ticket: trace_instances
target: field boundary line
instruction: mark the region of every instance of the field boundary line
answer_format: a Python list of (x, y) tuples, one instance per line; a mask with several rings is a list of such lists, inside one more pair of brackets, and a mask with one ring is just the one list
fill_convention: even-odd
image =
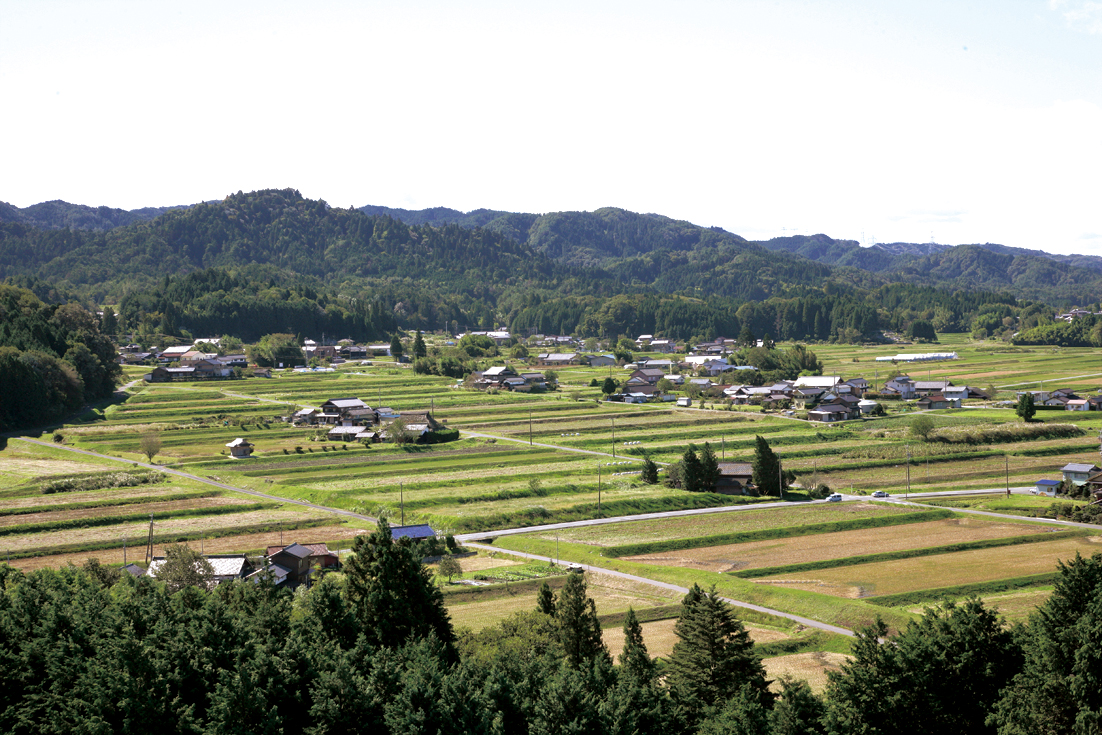
[[(781, 611), (724, 597), (719, 597), (725, 602), (737, 607), (791, 620), (809, 628), (813, 628), (824, 631), (854, 637), (855, 633), (851, 630)], [(689, 588), (601, 567), (580, 563), (575, 565), (585, 570), (640, 583), (683, 594), (688, 594)], [(555, 563), (552, 558), (540, 555), (510, 550), (504, 550), (483, 544), (469, 543), (464, 545), (486, 551), (493, 551), (549, 563)]]
[(291, 504), (376, 523), (377, 519), (373, 517), (347, 510), (330, 507), (304, 501), (278, 496), (238, 487), (163, 466), (115, 457), (90, 451), (18, 436), (17, 440), (45, 447), (54, 448), (107, 460), (156, 470), (172, 475), (234, 492)]

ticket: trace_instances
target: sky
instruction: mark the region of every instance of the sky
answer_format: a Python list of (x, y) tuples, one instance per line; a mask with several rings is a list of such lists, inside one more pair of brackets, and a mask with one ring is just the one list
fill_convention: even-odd
[(290, 188), (335, 206), (442, 207), (534, 212), (620, 207), (720, 227), (752, 239), (819, 232), (869, 245), (878, 242), (996, 243), (1061, 253), (1102, 253), (1102, 0), (843, 0), (419, 1), (204, 2), (5, 0), (0, 4), (1, 200), (22, 207), (49, 200), (128, 209), (193, 203), (259, 189)]

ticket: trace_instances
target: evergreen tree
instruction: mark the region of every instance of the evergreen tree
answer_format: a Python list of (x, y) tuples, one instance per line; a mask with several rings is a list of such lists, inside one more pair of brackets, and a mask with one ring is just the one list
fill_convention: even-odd
[(118, 323), (115, 312), (110, 306), (106, 306), (103, 310), (101, 321), (100, 330), (103, 334), (109, 336), (114, 335), (119, 331), (118, 327)]
[(822, 698), (813, 693), (805, 680), (794, 680), (786, 676), (780, 679), (781, 692), (769, 714), (770, 729), (771, 735), (823, 735), (827, 732), (824, 721), (825, 713), (825, 705)]
[(641, 475), (642, 482), (649, 484), (658, 484), (659, 475), (658, 477), (659, 470), (657, 464), (647, 455), (643, 461)]
[(1033, 395), (1029, 392), (1023, 392), (1018, 401), (1016, 408), (1016, 414), (1026, 423), (1031, 422), (1036, 412), (1035, 404)]
[(751, 684), (743, 684), (734, 695), (726, 702), (718, 712), (704, 721), (697, 730), (697, 735), (763, 735), (769, 731), (769, 712), (763, 703), (760, 693)]
[(623, 627), (624, 637), (624, 644), (620, 659), (621, 670), (624, 675), (633, 677), (642, 682), (648, 682), (653, 679), (655, 667), (654, 663), (650, 657), (642, 637), (642, 630), (633, 608), (629, 608)]
[(421, 330), (417, 330), (413, 346), (413, 357), (420, 358), (426, 357), (427, 353), (427, 348), (423, 338), (422, 332)]
[(616, 381), (610, 377), (606, 377), (601, 384), (601, 392), (607, 396), (610, 395), (616, 391), (617, 387)]
[(395, 333), (392, 338), (390, 345), (390, 351), (391, 355), (396, 361), (400, 360), (403, 355), (403, 347), (398, 333)]
[(537, 597), (537, 609), (541, 612), (550, 616), (554, 617), (556, 613), (556, 598), (548, 583), (545, 580), (540, 586)]
[(693, 719), (731, 699), (745, 685), (749, 685), (764, 706), (770, 704), (772, 699), (760, 660), (753, 650), (753, 642), (729, 605), (720, 599), (714, 587), (706, 593), (695, 583), (682, 601), (682, 610), (674, 629), (678, 639), (670, 656), (667, 679), (672, 697), (686, 718)]
[(393, 541), (388, 521), (380, 519), (373, 534), (356, 536), (351, 555), (345, 565), (349, 599), (358, 622), (369, 642), (379, 646), (396, 647), (413, 638), (421, 638), (434, 634), (442, 643), (451, 645), (455, 639), (441, 592), (432, 582), (428, 572), (408, 547)]
[(569, 666), (576, 668), (607, 652), (602, 641), (601, 630), (594, 601), (588, 596), (584, 575), (579, 572), (571, 572), (568, 577), (558, 597), (555, 616), (560, 624), (560, 636), (565, 653), (566, 662)]
[(720, 472), (718, 460), (709, 442), (705, 442), (700, 457), (700, 475), (701, 489), (705, 491), (710, 491), (714, 490), (720, 479)]
[(760, 495), (775, 495), (779, 497), (781, 493), (780, 478), (781, 465), (779, 459), (762, 436), (758, 435), (755, 438), (755, 455), (752, 467), (752, 480)]
[(694, 444), (690, 444), (683, 454), (680, 463), (680, 475), (681, 487), (690, 492), (699, 492), (707, 488), (703, 487), (702, 476), (702, 467)]

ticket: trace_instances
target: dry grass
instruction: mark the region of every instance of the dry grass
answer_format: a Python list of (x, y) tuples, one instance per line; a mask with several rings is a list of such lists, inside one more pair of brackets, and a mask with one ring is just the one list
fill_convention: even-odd
[[(175, 533), (181, 534), (208, 533), (214, 536), (232, 535), (235, 528), (254, 524), (281, 522), (291, 523), (313, 518), (324, 518), (330, 514), (315, 511), (281, 510), (262, 510), (228, 515), (171, 519), (154, 522), (154, 534)], [(6, 537), (0, 540), (0, 548), (7, 551), (25, 551), (71, 544), (120, 541), (123, 537), (134, 538), (143, 537), (147, 532), (149, 522), (136, 522), (93, 528), (43, 532)]]
[(122, 514), (157, 513), (171, 513), (176, 511), (232, 505), (254, 504), (256, 500), (227, 497), (206, 497), (147, 503), (131, 504), (120, 506), (106, 506), (86, 509), (47, 511), (17, 515), (0, 516), (0, 527), (36, 523), (71, 520), (81, 518), (92, 518)]
[[(849, 655), (831, 652), (810, 652), (763, 659), (768, 679), (776, 680), (783, 676), (788, 676), (796, 680), (805, 679), (814, 693), (822, 693), (826, 688), (828, 681), (827, 671), (840, 671), (842, 664), (851, 659)], [(771, 688), (775, 691), (780, 692), (780, 685), (775, 682)]]
[[(756, 510), (749, 509), (727, 512), (565, 529), (558, 532), (560, 540), (600, 546), (690, 538), (727, 533), (733, 533), (893, 515), (914, 512), (914, 508), (869, 502), (855, 502), (846, 504), (812, 505), (795, 504), (788, 507)], [(557, 532), (543, 532), (532, 536), (553, 540)]]
[(0, 499), (0, 512), (35, 507), (61, 506), (73, 503), (93, 502), (105, 500), (117, 500), (166, 496), (178, 491), (182, 493), (196, 492), (190, 488), (182, 488), (164, 484), (160, 484), (153, 486), (144, 486), (140, 489), (130, 488), (111, 489), (102, 491), (71, 493), (58, 493), (46, 495), (39, 494), (9, 499)]
[[(588, 595), (594, 599), (599, 614), (622, 612), (631, 607), (638, 609), (671, 604), (679, 601), (682, 596), (675, 592), (663, 590), (652, 586), (605, 575), (586, 573)], [(536, 590), (526, 590), (509, 596), (485, 601), (468, 602), (449, 605), (449, 612), (456, 627), (468, 627), (476, 631), (499, 622), (517, 612), (536, 610)]]
[(759, 584), (774, 584), (841, 597), (854, 598), (960, 585), (1038, 574), (1054, 571), (1058, 561), (1065, 561), (1078, 553), (1088, 557), (1102, 550), (1102, 536), (1055, 540), (1051, 542), (976, 550), (893, 561), (866, 564), (801, 573), (795, 577), (779, 575), (754, 581)]
[(839, 532), (785, 539), (762, 541), (685, 550), (664, 552), (624, 558), (628, 560), (667, 566), (678, 566), (715, 572), (724, 572), (823, 560), (874, 553), (887, 552), (1047, 532), (1047, 528), (1032, 524), (993, 521), (964, 517), (899, 526)]
[[(239, 553), (264, 549), (268, 546), (297, 541), (304, 543), (328, 543), (349, 540), (362, 533), (362, 530), (335, 525), (297, 531), (258, 533), (229, 536), (190, 542), (190, 546), (205, 553)], [(103, 564), (120, 564), (124, 562), (124, 550), (121, 545), (117, 548), (70, 554), (62, 554), (13, 560), (10, 566), (27, 571), (42, 568), (56, 568), (69, 564), (80, 565), (90, 558), (96, 558)], [(130, 546), (125, 561), (144, 562), (144, 549)], [(164, 545), (154, 545), (154, 555), (164, 555)]]
[(95, 465), (62, 460), (47, 459), (14, 458), (6, 457), (0, 459), (0, 477), (9, 478), (20, 481), (48, 475), (73, 474), (102, 471), (104, 467)]
[(460, 567), (464, 573), (473, 572), (502, 567), (515, 566), (525, 563), (512, 557), (498, 555), (495, 559), (481, 553), (478, 556), (459, 559)]
[(982, 598), (985, 605), (998, 611), (1009, 623), (1024, 622), (1037, 608), (1047, 600), (1052, 593), (1052, 589), (1044, 588), (989, 596)]

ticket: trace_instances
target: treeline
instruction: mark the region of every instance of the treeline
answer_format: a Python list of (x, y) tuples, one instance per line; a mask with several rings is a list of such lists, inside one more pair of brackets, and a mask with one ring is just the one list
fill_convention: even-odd
[(1068, 347), (1102, 347), (1102, 319), (1094, 315), (1077, 317), (1070, 322), (1054, 321), (1021, 331), (1012, 338), (1013, 343), (1019, 345), (1052, 345)]
[(59, 418), (89, 401), (104, 398), (112, 394), (122, 369), (115, 363), (115, 348), (110, 339), (101, 334), (97, 317), (78, 304), (46, 305), (28, 290), (0, 284), (0, 428), (12, 428), (42, 424)]
[(28, 573), (0, 566), (0, 727), (6, 732), (237, 732), (498, 734), (505, 733), (719, 734), (764, 735), (883, 733), (951, 735), (1098, 732), (1102, 679), (1097, 632), (1102, 621), (1102, 554), (1061, 565), (1050, 597), (1026, 626), (1010, 629), (977, 599), (932, 608), (895, 636), (881, 622), (860, 632), (841, 672), (831, 672), (825, 695), (815, 695), (805, 683), (783, 678), (772, 688), (750, 638), (729, 604), (695, 584), (682, 601), (671, 655), (661, 663), (650, 659), (635, 613), (625, 616), (623, 650), (609, 652), (582, 574), (571, 574), (557, 594), (544, 584), (533, 608), (476, 632), (453, 630), (441, 595), (407, 543), (392, 541), (385, 520), (372, 535), (358, 537), (343, 576), (330, 576), (294, 595), (266, 582), (222, 584), (209, 593), (193, 585), (206, 577), (177, 549), (160, 582), (94, 564)]

